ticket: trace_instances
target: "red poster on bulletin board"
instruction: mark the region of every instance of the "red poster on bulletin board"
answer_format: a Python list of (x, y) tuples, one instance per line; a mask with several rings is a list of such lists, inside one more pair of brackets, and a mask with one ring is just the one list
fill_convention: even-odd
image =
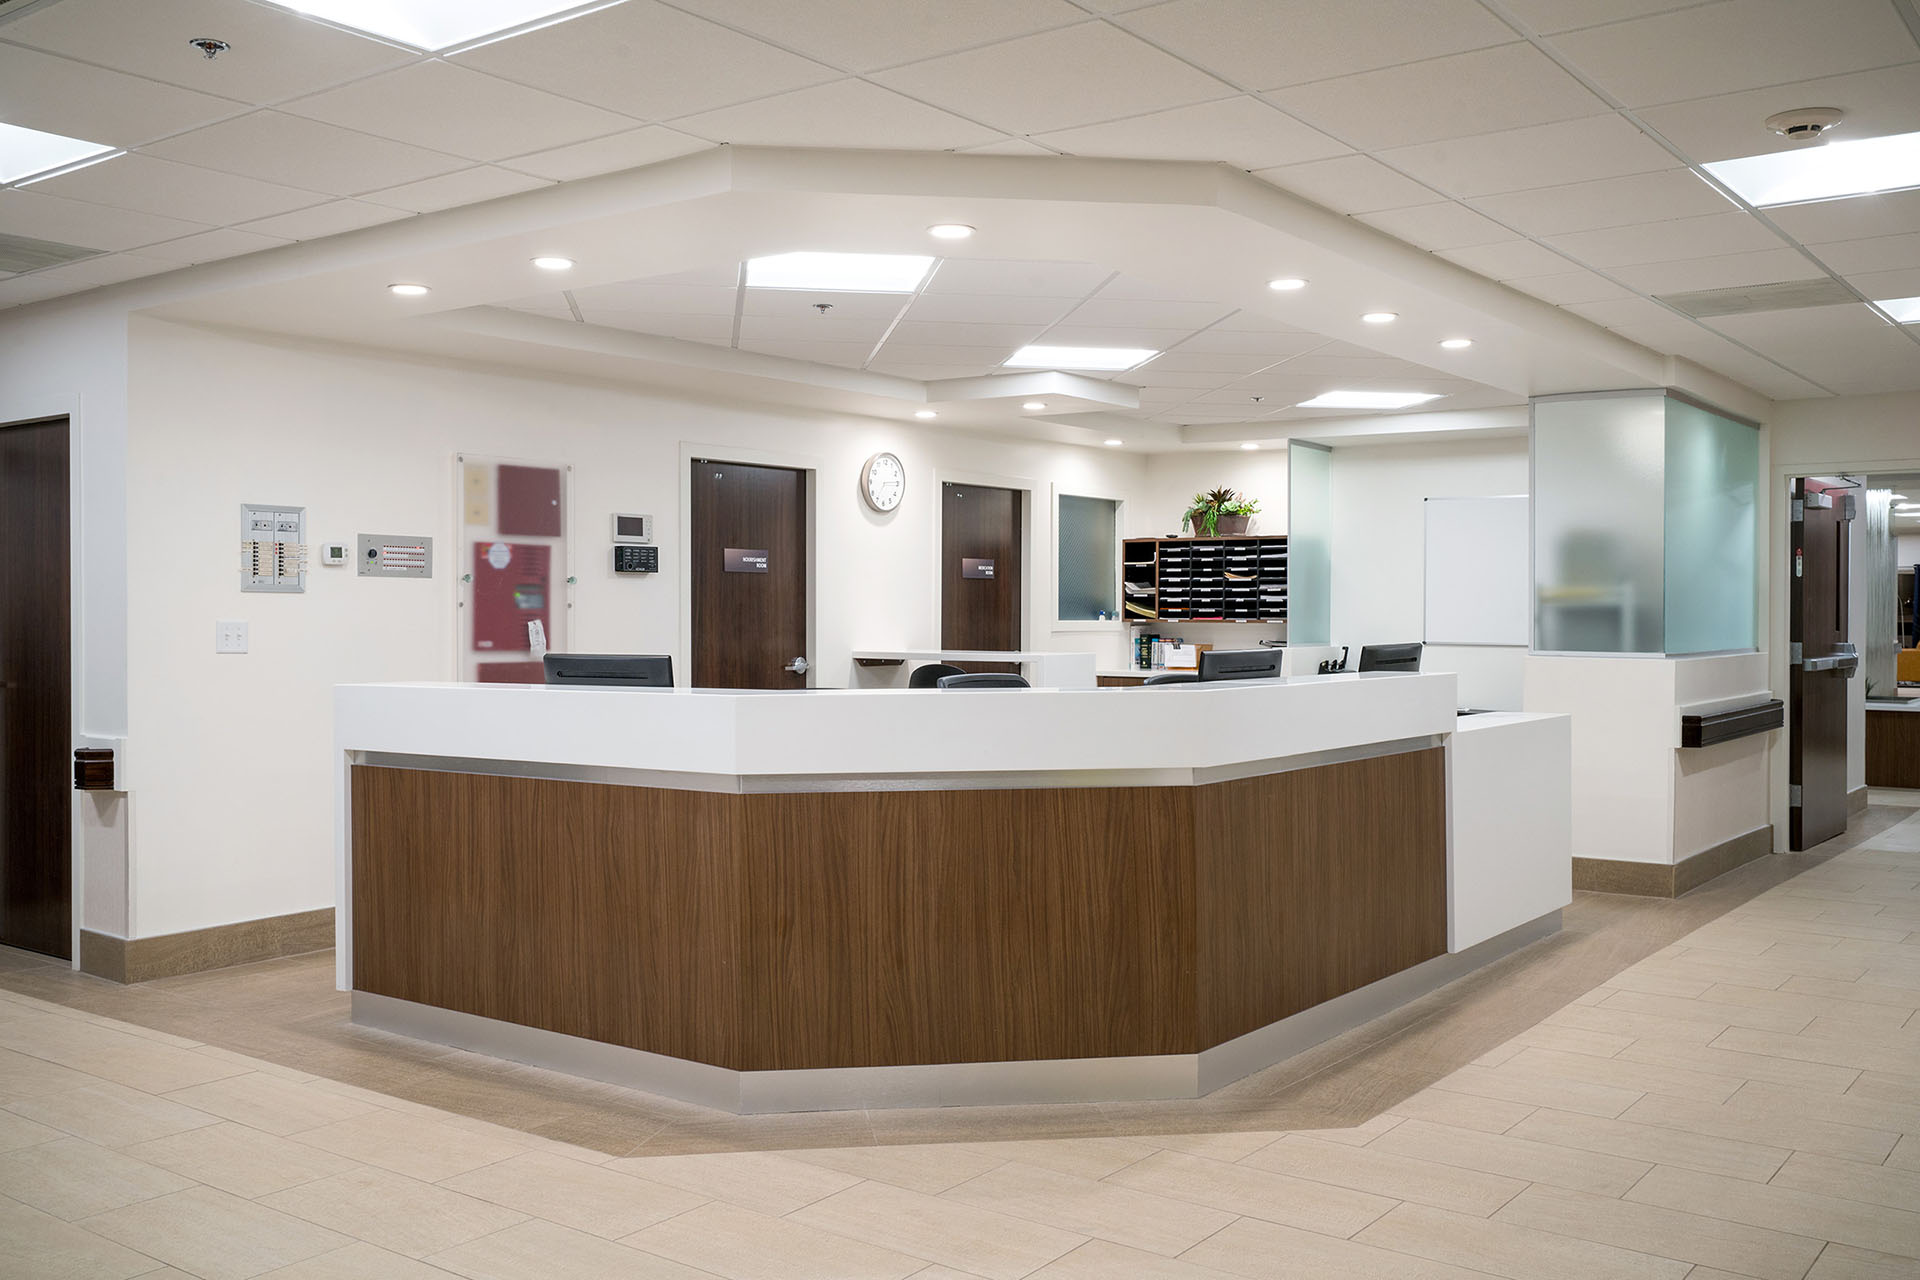
[(527, 623), (538, 620), (545, 631), (549, 626), (551, 548), (544, 544), (516, 543), (499, 540), (474, 544), (473, 603), (473, 648), (478, 651), (523, 652), (530, 650)]
[(512, 536), (560, 536), (562, 532), (561, 473), (559, 469), (530, 467), (502, 464), (497, 467), (497, 515), (495, 527), (498, 534)]

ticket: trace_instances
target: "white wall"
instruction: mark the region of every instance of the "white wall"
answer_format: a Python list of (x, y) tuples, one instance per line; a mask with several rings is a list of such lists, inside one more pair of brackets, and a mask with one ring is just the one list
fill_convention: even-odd
[[(679, 646), (681, 453), (689, 446), (817, 464), (816, 662), (820, 684), (847, 684), (851, 648), (937, 644), (937, 476), (986, 471), (1035, 483), (1028, 643), (1043, 648), (1122, 647), (1118, 637), (1052, 632), (1051, 485), (1130, 498), (1141, 489), (1145, 461), (1116, 451), (1000, 441), (866, 420), (681, 400), (630, 389), (304, 347), (136, 320), (131, 345), (128, 518), (139, 533), (129, 550), (130, 730), (143, 767), (131, 810), (138, 846), (131, 933), (141, 937), (331, 905), (331, 687), (340, 682), (453, 678), (456, 617), (452, 546), (455, 451), (572, 463), (575, 596), (572, 645), (586, 650), (675, 651)], [(307, 506), (309, 543), (367, 532), (435, 536), (436, 572), (430, 581), (359, 579), (351, 568), (311, 568), (305, 595), (242, 595), (237, 578), (239, 505), (247, 500)], [(615, 578), (607, 561), (607, 515), (614, 510), (652, 512), (662, 553), (658, 576)], [(890, 517), (875, 517), (856, 495), (861, 461), (881, 447), (899, 453), (909, 473), (908, 500)], [(251, 623), (250, 654), (214, 655), (213, 624), (222, 617)]]

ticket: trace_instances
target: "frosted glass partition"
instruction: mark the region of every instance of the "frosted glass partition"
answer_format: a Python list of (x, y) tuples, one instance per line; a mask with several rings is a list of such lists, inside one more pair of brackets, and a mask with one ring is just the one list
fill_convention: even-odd
[(1535, 400), (1533, 408), (1533, 547), (1535, 595), (1534, 648), (1544, 652), (1663, 653), (1665, 395), (1652, 393)]
[(1119, 555), (1117, 500), (1062, 494), (1058, 500), (1058, 549), (1057, 564), (1058, 620), (1080, 621), (1119, 617), (1117, 580)]
[(1332, 490), (1331, 485), (1332, 451), (1324, 446), (1290, 440), (1288, 467), (1288, 642), (1295, 644), (1329, 644), (1330, 635)]
[(1686, 402), (1670, 398), (1666, 402), (1665, 479), (1665, 651), (1673, 655), (1756, 648), (1756, 553), (1759, 441), (1756, 429)]

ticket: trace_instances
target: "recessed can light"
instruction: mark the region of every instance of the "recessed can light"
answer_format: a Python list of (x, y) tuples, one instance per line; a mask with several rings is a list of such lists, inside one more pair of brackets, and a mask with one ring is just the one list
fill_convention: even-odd
[(1274, 278), (1268, 282), (1268, 289), (1281, 292), (1294, 291), (1304, 288), (1308, 282), (1304, 278), (1292, 277)]
[(1245, 442), (1240, 445), (1241, 450), (1252, 451), (1258, 450), (1260, 446), (1255, 442)]
[(936, 418), (938, 415), (936, 411), (924, 409), (915, 411), (914, 416), (918, 419), (926, 420)]
[(1034, 401), (1029, 401), (1022, 404), (1022, 409), (1028, 411), (1041, 411), (1047, 408), (1046, 402)]
[(1397, 313), (1380, 311), (1382, 312), (1371, 312), (1363, 314), (1361, 318), (1365, 323), (1374, 324), (1384, 324), (1389, 323), (1397, 319)]
[(1109, 447), (1118, 447), (1124, 445), (1124, 441), (1117, 438), (1104, 440), (1104, 444)]
[(560, 256), (537, 256), (532, 259), (532, 264), (540, 269), (551, 271), (564, 271), (572, 268), (575, 264), (573, 259)]
[(1462, 350), (1470, 347), (1474, 344), (1471, 339), (1463, 338), (1450, 338), (1441, 341), (1439, 345), (1444, 349), (1451, 350)]
[(946, 240), (963, 240), (971, 237), (976, 229), (971, 225), (956, 223), (943, 223), (933, 225), (928, 228), (929, 234), (936, 238)]
[(410, 297), (423, 296), (430, 292), (429, 287), (415, 283), (393, 283), (388, 286), (390, 293), (399, 296)]

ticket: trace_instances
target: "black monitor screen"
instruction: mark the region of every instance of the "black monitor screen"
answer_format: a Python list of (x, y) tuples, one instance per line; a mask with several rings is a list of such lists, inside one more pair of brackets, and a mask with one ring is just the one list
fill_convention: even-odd
[(1419, 672), (1423, 644), (1417, 643), (1362, 646), (1358, 671), (1405, 672)]
[(547, 653), (544, 658), (545, 682), (549, 685), (612, 686), (642, 688), (673, 688), (671, 658), (667, 655), (566, 654)]
[(1272, 678), (1280, 675), (1281, 651), (1275, 648), (1233, 651), (1205, 650), (1199, 654), (1198, 679), (1202, 682)]

